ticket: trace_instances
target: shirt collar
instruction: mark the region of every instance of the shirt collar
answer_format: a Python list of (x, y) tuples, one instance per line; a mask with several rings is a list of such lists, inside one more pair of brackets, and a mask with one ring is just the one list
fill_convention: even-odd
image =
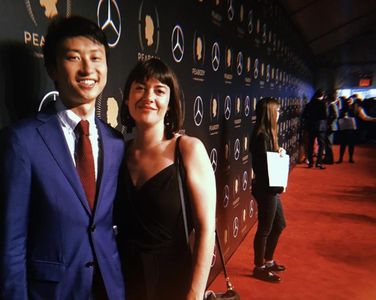
[[(81, 120), (81, 118), (71, 110), (67, 108), (59, 98), (57, 98), (55, 105), (56, 110), (59, 118), (63, 126), (64, 126), (73, 131), (77, 125)], [(92, 113), (90, 115), (86, 116), (86, 120), (89, 121), (90, 126), (89, 127), (89, 135), (96, 131), (95, 119), (95, 115), (96, 114)]]

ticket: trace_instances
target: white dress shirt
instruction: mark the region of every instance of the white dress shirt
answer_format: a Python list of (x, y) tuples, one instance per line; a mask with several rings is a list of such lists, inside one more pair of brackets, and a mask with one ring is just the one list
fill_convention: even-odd
[[(76, 165), (75, 158), (75, 150), (77, 142), (77, 138), (74, 130), (77, 125), (82, 119), (71, 110), (66, 108), (59, 98), (56, 101), (55, 106), (57, 113), (58, 118), (66, 140), (74, 165)], [(98, 172), (98, 168), (100, 156), (99, 137), (98, 130), (95, 121), (95, 116), (94, 112), (85, 119), (89, 122), (89, 137), (91, 144), (93, 153), (95, 172), (95, 178), (97, 179)]]

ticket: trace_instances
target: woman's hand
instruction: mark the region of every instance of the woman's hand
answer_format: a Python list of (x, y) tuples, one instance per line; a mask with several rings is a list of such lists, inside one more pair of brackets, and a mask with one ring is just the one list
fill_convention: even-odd
[(281, 147), (278, 149), (279, 156), (280, 155), (282, 157), (286, 155), (286, 150)]

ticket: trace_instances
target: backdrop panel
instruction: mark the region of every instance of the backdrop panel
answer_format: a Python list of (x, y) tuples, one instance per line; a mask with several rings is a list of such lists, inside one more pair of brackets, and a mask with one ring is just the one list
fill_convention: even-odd
[[(66, 0), (52, 1), (26, 0), (22, 1), (2, 0), (0, 4), (0, 62), (0, 128), (39, 109), (48, 102), (56, 99), (57, 94), (44, 69), (41, 51), (47, 26), (51, 18), (56, 15), (81, 15), (96, 21), (107, 33), (110, 49), (108, 83), (97, 103), (97, 115), (122, 132), (128, 140), (120, 121), (119, 112), (123, 96), (122, 91), (127, 75), (137, 61), (153, 57), (159, 57), (169, 64), (177, 74), (183, 88), (186, 132), (203, 140), (210, 157), (217, 181), (217, 225), (226, 260), (232, 255), (255, 222), (257, 210), (251, 191), (252, 176), (249, 143), (255, 117), (254, 112), (256, 104), (262, 97), (273, 96), (281, 100), (282, 110), (279, 126), (281, 144), (291, 156), (293, 165), (298, 158), (298, 138), (299, 118), (303, 100), (312, 97), (312, 76), (309, 59), (299, 37), (278, 2), (273, 0), (256, 1), (192, 0), (181, 1), (149, 0), (138, 1), (114, 0)], [(210, 280), (221, 270), (216, 250)]]

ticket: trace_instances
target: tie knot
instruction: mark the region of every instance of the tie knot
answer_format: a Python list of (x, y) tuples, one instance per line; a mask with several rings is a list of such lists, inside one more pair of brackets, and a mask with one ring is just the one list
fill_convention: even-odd
[(86, 120), (81, 120), (77, 125), (75, 129), (76, 132), (80, 135), (84, 135), (88, 136), (89, 134), (89, 122)]

